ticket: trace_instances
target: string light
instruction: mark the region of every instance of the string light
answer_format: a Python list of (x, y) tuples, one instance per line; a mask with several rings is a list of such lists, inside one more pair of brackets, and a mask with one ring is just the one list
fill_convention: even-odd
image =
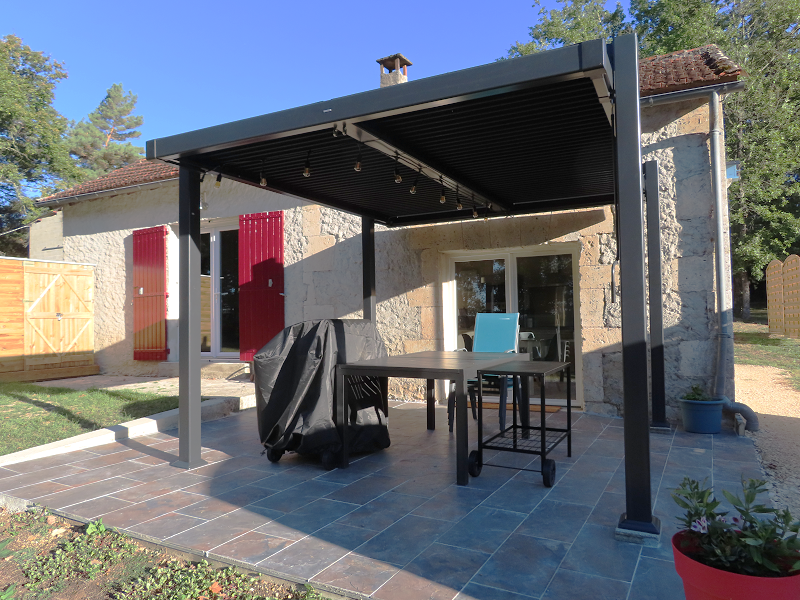
[(216, 188), (219, 188), (221, 185), (222, 176), (219, 172), (216, 178), (215, 185)]
[(473, 207), (473, 212), (472, 214), (473, 218), (477, 218), (478, 217), (478, 213), (476, 207)]
[(440, 203), (443, 204), (446, 202), (446, 190), (442, 179), (440, 177), (441, 184), (442, 186), (440, 199)]
[(267, 180), (265, 176), (263, 174), (263, 169), (264, 161), (262, 161), (261, 165), (261, 169), (259, 175), (260, 180), (260, 184), (263, 188), (267, 186)]
[(310, 150), (307, 155), (307, 159), (306, 159), (303, 171), (303, 176), (307, 178), (311, 176), (310, 154)]
[(414, 195), (417, 191), (417, 186), (421, 172), (421, 166), (420, 169), (410, 189), (410, 194)]
[(360, 143), (358, 147), (358, 152), (356, 160), (354, 167), (354, 171), (359, 172), (362, 170), (362, 149)]
[(394, 171), (394, 180), (396, 184), (398, 184), (402, 182), (402, 177), (399, 171), (399, 156), (396, 156), (396, 163)]
[(456, 194), (456, 207), (458, 211), (462, 210), (463, 206), (461, 202), (460, 197), (458, 186), (457, 185)]

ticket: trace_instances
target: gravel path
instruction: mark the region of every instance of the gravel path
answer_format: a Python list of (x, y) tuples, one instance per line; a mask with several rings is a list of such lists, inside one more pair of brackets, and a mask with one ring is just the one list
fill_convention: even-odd
[(788, 507), (795, 518), (800, 518), (800, 393), (790, 386), (787, 372), (779, 368), (736, 364), (735, 370), (736, 396), (737, 400), (749, 406), (759, 414), (760, 430), (754, 433), (746, 432), (754, 441), (764, 468), (773, 486), (771, 494), (776, 504)]

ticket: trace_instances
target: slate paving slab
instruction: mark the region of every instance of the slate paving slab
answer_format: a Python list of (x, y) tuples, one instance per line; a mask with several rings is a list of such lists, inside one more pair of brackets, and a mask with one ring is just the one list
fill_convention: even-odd
[[(679, 431), (651, 436), (651, 487), (655, 515), (662, 519), (662, 536), (657, 548), (616, 542), (612, 533), (625, 506), (622, 420), (576, 414), (571, 458), (562, 443), (551, 455), (557, 462), (557, 480), (552, 488), (544, 487), (539, 472), (518, 469), (539, 469), (538, 457), (487, 452), (487, 462), (510, 465), (513, 469), (487, 467), (465, 487), (455, 486), (455, 444), (442, 407), (436, 410), (438, 430), (427, 432), (424, 406), (395, 404), (391, 411), (392, 447), (380, 453), (353, 455), (350, 468), (324, 471), (317, 459), (288, 454), (275, 464), (261, 456), (254, 410), (202, 425), (203, 457), (214, 462), (190, 471), (171, 466), (177, 447), (176, 430), (0, 468), (0, 492), (92, 519), (102, 515), (105, 523), (173, 545), (228, 558), (319, 584), (327, 584), (380, 599), (504, 600), (610, 598), (625, 600), (663, 600), (683, 597), (681, 582), (674, 571), (670, 541), (679, 511), (670, 494), (685, 476), (727, 484), (758, 467), (752, 441), (727, 434), (704, 436)], [(547, 414), (551, 422), (564, 422), (564, 412)], [(470, 440), (475, 442), (475, 423), (470, 419)]]

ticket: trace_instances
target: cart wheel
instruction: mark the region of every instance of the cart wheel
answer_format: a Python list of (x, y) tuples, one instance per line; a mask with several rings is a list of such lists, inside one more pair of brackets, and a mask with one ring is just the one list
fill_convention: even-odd
[(322, 465), (326, 471), (333, 470), (336, 466), (336, 454), (331, 451), (324, 451), (321, 456)]
[(275, 463), (279, 462), (284, 453), (284, 450), (279, 450), (272, 448), (267, 449), (267, 457), (270, 462)]
[(478, 477), (482, 470), (482, 465), (479, 459), (479, 455), (478, 451), (472, 451), (468, 458), (468, 470), (469, 474), (473, 477)]
[(556, 477), (556, 465), (554, 460), (550, 459), (545, 459), (542, 464), (542, 469), (543, 483), (545, 487), (552, 487), (555, 481)]

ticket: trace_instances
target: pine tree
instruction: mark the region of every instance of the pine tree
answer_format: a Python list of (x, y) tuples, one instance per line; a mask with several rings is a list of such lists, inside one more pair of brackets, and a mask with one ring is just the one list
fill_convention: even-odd
[(68, 136), (70, 153), (82, 171), (81, 180), (93, 179), (108, 173), (115, 169), (141, 159), (144, 149), (133, 145), (127, 140), (140, 137), (141, 133), (136, 129), (143, 124), (143, 116), (132, 115), (136, 107), (137, 96), (131, 92), (125, 93), (122, 84), (113, 84), (107, 91), (106, 97), (94, 111), (85, 119), (71, 126)]

